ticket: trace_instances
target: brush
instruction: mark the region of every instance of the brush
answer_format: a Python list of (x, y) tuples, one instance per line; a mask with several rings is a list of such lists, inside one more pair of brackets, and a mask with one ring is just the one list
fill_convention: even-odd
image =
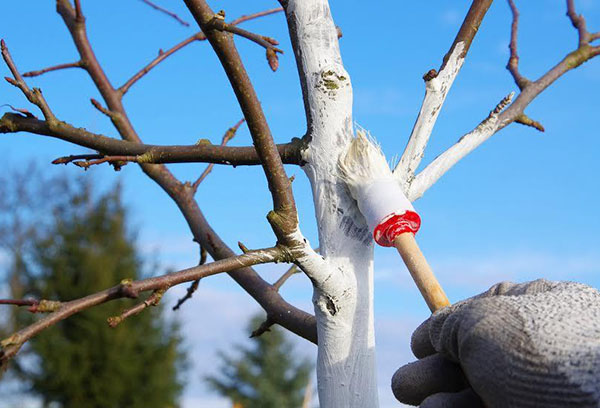
[(424, 299), (432, 312), (446, 306), (451, 305), (415, 240), (415, 234), (420, 229), (421, 219), (393, 176), (385, 157), (380, 148), (362, 129), (358, 129), (356, 137), (350, 144), (347, 153), (341, 156), (338, 165), (343, 180), (347, 185), (361, 212), (364, 216), (376, 243), (385, 247), (396, 247)]

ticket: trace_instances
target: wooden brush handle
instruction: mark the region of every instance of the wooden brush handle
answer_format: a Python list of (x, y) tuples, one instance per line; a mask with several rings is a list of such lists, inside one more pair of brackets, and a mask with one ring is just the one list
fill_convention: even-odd
[(394, 245), (404, 261), (411, 275), (427, 304), (432, 312), (449, 305), (450, 303), (417, 244), (413, 233), (407, 232), (399, 235), (393, 241)]

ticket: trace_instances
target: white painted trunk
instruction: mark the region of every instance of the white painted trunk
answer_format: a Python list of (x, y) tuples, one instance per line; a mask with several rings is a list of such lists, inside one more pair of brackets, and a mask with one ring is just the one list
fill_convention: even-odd
[(372, 408), (378, 406), (373, 315), (373, 243), (365, 221), (346, 186), (339, 177), (338, 158), (353, 136), (352, 115), (352, 89), (348, 73), (344, 69), (340, 55), (336, 29), (331, 18), (328, 2), (324, 0), (289, 0), (286, 9), (302, 82), (311, 140), (304, 154), (305, 164), (304, 169), (312, 185), (319, 231), (319, 242), (321, 253), (325, 259), (318, 274), (307, 271), (314, 284), (314, 302), (318, 333), (318, 355), (317, 372), (320, 408)]

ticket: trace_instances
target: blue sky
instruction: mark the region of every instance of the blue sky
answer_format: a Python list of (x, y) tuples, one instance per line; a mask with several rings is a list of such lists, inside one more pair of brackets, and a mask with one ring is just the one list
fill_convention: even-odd
[[(600, 288), (599, 188), (600, 136), (595, 125), (600, 105), (600, 60), (589, 62), (560, 79), (525, 110), (547, 128), (545, 133), (514, 124), (500, 132), (452, 169), (415, 204), (424, 221), (418, 240), (453, 302), (482, 291), (500, 280), (524, 281), (540, 277), (580, 281)], [(354, 119), (380, 141), (388, 158), (402, 153), (425, 91), (421, 75), (438, 66), (452, 41), (470, 2), (330, 1), (335, 22), (342, 28), (341, 53), (354, 86)], [(242, 117), (219, 63), (207, 43), (194, 43), (168, 59), (138, 83), (125, 95), (125, 104), (135, 128), (147, 144), (188, 144), (205, 137), (217, 144), (225, 130)], [(436, 125), (423, 163), (428, 162), (477, 125), (506, 94), (517, 89), (506, 69), (511, 12), (504, 0), (493, 3)], [(97, 2), (82, 0), (91, 42), (113, 85), (119, 86), (157, 54), (195, 32), (135, 0)], [(256, 308), (250, 298), (224, 276), (203, 280), (200, 291), (181, 313), (195, 365), (188, 375), (190, 384), (185, 393), (186, 406), (226, 406), (200, 385), (199, 377), (214, 370), (214, 352), (244, 338), (245, 321)], [(232, 247), (238, 240), (253, 248), (271, 245), (274, 239), (265, 218), (271, 202), (261, 168), (217, 167), (199, 189), (198, 200), (209, 221)], [(88, 174), (107, 186), (120, 179), (144, 253), (158, 256), (164, 267), (185, 267), (197, 263), (197, 251), (182, 217), (168, 197), (131, 164), (116, 173), (105, 167), (92, 168)], [(394, 369), (409, 359), (408, 340), (411, 331), (428, 312), (394, 251), (376, 249), (376, 322), (382, 407), (395, 407), (388, 385)], [(237, 42), (278, 143), (304, 134), (305, 126), (299, 83), (283, 14), (244, 24), (244, 28), (277, 38), (284, 52), (277, 73), (272, 73), (265, 62), (264, 50), (241, 38)], [(0, 30), (21, 72), (76, 60), (75, 49), (52, 1), (24, 0), (3, 4)], [(566, 16), (563, 1), (517, 1), (521, 11), (519, 46), (522, 74), (534, 80), (576, 46), (576, 34)], [(28, 80), (29, 86), (39, 86), (58, 118), (107, 136), (117, 136), (107, 119), (90, 105), (88, 98), (100, 96), (82, 70), (64, 70)], [(38, 135), (0, 135), (5, 171), (32, 160), (45, 165), (58, 156), (81, 153), (86, 150)], [(310, 188), (301, 169), (290, 166), (287, 173), (297, 176), (293, 186), (300, 213), (302, 230), (316, 246), (317, 238)], [(277, 6), (276, 1), (234, 1), (211, 1), (214, 9), (225, 8), (228, 19)], [(293, 303), (310, 310), (311, 289), (303, 275), (296, 275), (283, 289), (283, 294)], [(600, 30), (600, 5), (592, 0), (578, 0), (578, 11), (584, 13), (591, 31)], [(0, 102), (35, 111), (15, 88), (0, 83)], [(192, 180), (205, 168), (201, 163), (168, 166), (183, 180)], [(181, 2), (156, 0), (192, 23)], [(265, 279), (275, 280), (284, 269), (283, 265), (259, 268)], [(246, 145), (252, 143), (244, 126), (231, 144)], [(315, 347), (298, 341), (300, 353), (314, 355)], [(52, 170), (75, 175), (81, 169), (61, 166)], [(2, 77), (10, 74), (4, 65), (0, 66)]]

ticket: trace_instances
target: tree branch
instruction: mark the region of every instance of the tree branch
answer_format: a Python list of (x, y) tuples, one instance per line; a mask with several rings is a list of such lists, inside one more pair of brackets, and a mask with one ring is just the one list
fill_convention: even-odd
[(467, 53), (482, 21), (493, 0), (474, 0), (448, 52), (444, 57), (439, 73), (431, 69), (424, 77), (426, 88), (425, 96), (418, 116), (405, 149), (398, 164), (394, 170), (396, 176), (407, 188), (414, 176), (416, 170), (420, 163), (437, 119), (449, 91), (462, 66)]
[[(204, 33), (200, 31), (172, 47), (164, 52), (159, 52), (159, 55), (143, 68), (139, 71), (123, 85), (117, 90), (123, 95), (127, 92), (132, 85), (140, 79), (161, 62), (174, 53), (187, 45), (192, 43), (195, 41), (203, 41), (207, 39)], [(282, 11), (281, 7), (269, 10), (268, 10), (240, 17), (228, 24), (231, 25), (236, 25), (241, 23), (247, 21)]]
[[(112, 316), (107, 319), (109, 326), (113, 328), (117, 326), (128, 317), (136, 315), (140, 313), (147, 308), (151, 306), (157, 306), (160, 302), (163, 296), (167, 289), (156, 289), (147, 299), (140, 303), (130, 308), (125, 310), (118, 316)], [(195, 282), (199, 280), (193, 281)]]
[(52, 123), (56, 121), (55, 117), (44, 98), (42, 92), (39, 88), (34, 88), (31, 90), (27, 85), (20, 74), (14, 62), (4, 41), (5, 40), (0, 40), (0, 47), (2, 56), (12, 74), (14, 79), (8, 77), (4, 77), (7, 82), (21, 90), (21, 91), (31, 103), (37, 106), (42, 112), (47, 122)]
[[(6, 113), (0, 120), (0, 133), (26, 132), (59, 139), (100, 152), (101, 156), (93, 156), (93, 160), (106, 156), (136, 156), (135, 161), (141, 163), (174, 163), (201, 162), (228, 165), (257, 165), (261, 163), (256, 150), (253, 146), (243, 147), (237, 147), (213, 145), (205, 139), (194, 145), (175, 145), (169, 146), (149, 145), (111, 138), (103, 135), (90, 132), (82, 128), (76, 128), (65, 122), (59, 121), (52, 127), (45, 121), (12, 113)], [(302, 160), (300, 152), (304, 141), (294, 138), (291, 143), (276, 145), (282, 160), (285, 164), (301, 164)], [(82, 156), (69, 156), (59, 159), (59, 163), (66, 163), (79, 159), (83, 159), (90, 155)]]
[(156, 277), (129, 282), (125, 282), (106, 290), (78, 299), (62, 303), (57, 310), (27, 327), (0, 341), (0, 367), (4, 366), (19, 350), (24, 343), (47, 328), (75, 314), (92, 307), (116, 299), (126, 297), (135, 297), (138, 293), (153, 290), (163, 291), (175, 285), (205, 277), (253, 265), (277, 261), (290, 262), (289, 253), (281, 247), (272, 247), (247, 253), (207, 264)]
[[(583, 17), (575, 14), (571, 1), (567, 0), (568, 13), (573, 23), (571, 15), (575, 16), (574, 26), (585, 41), (575, 50), (571, 52), (556, 65), (534, 82), (528, 81), (516, 99), (511, 103), (505, 99), (500, 105), (510, 104), (507, 108), (495, 115), (491, 115), (472, 131), (460, 138), (457, 143), (439, 156), (417, 175), (408, 189), (408, 197), (412, 201), (417, 199), (446, 172), (465, 156), (494, 134), (511, 123), (516, 122), (544, 131), (543, 126), (538, 122), (531, 119), (524, 113), (524, 109), (541, 93), (555, 81), (567, 72), (579, 66), (600, 54), (600, 46), (591, 46), (587, 35), (582, 35), (581, 27), (585, 28)], [(515, 26), (515, 18), (513, 13), (513, 29)], [(508, 0), (512, 8), (512, 0)]]
[(262, 36), (240, 28), (232, 24), (227, 24), (217, 15), (209, 21), (208, 26), (217, 30), (230, 32), (250, 40), (265, 48), (268, 62), (272, 71), (276, 71), (278, 67), (278, 60), (277, 53), (284, 53), (281, 49), (274, 47), (280, 43), (271, 37)]
[[(81, 11), (80, 3), (76, 1), (74, 10), (68, 0), (57, 0), (57, 10), (63, 19), (73, 39), (83, 65), (102, 96), (110, 112), (114, 114), (111, 118), (114, 125), (129, 148), (142, 143), (139, 137), (133, 128), (122, 105), (120, 93), (114, 89), (102, 69), (95, 56), (86, 34), (84, 17)], [(189, 185), (180, 182), (162, 165), (140, 164), (141, 169), (152, 179), (173, 199), (187, 221), (196, 242), (205, 247), (215, 260), (231, 257), (235, 255), (211, 228), (194, 199)], [(253, 297), (279, 324), (293, 332), (313, 342), (317, 341), (315, 317), (289, 304), (266, 282), (250, 267), (241, 267), (228, 274)], [(26, 130), (67, 140), (71, 137), (73, 143), (82, 145), (81, 135), (94, 136), (83, 129), (76, 129), (64, 122), (50, 121), (27, 121), (32, 118), (6, 113), (0, 121), (0, 131), (5, 133)], [(103, 138), (100, 143), (111, 147), (115, 141), (109, 138)], [(96, 140), (87, 139), (85, 143), (96, 144)], [(227, 146), (220, 149), (232, 149)]]
[(43, 74), (48, 72), (65, 69), (72, 68), (82, 68), (82, 64), (81, 61), (77, 61), (77, 62), (61, 64), (45, 68), (40, 70), (30, 71), (23, 74), (24, 77), (35, 77)]
[(297, 230), (297, 213), (289, 179), (286, 174), (268, 125), (257, 96), (230, 35), (211, 27), (215, 14), (204, 0), (184, 0), (201, 29), (206, 35), (221, 63), (229, 79), (245, 118), (255, 146), (262, 163), (272, 197), (274, 211), (270, 213), (269, 220), (278, 239), (285, 239), (286, 235)]
[[(241, 124), (246, 120), (242, 118), (242, 119), (238, 121), (235, 125), (227, 130), (222, 139), (220, 146), (225, 146), (235, 135)], [(207, 166), (203, 172), (198, 178), (192, 185), (193, 192), (196, 192), (200, 184), (210, 173), (214, 167), (214, 163), (212, 163)]]
[(157, 10), (171, 17), (184, 26), (189, 27), (190, 24), (182, 19), (175, 13), (170, 11), (155, 4), (149, 0), (140, 0), (143, 2), (156, 10)]
[(511, 34), (509, 47), (510, 55), (508, 63), (506, 68), (507, 68), (513, 77), (515, 82), (521, 91), (530, 81), (521, 75), (518, 68), (519, 58), (517, 51), (517, 42), (519, 18), (519, 12), (513, 0), (507, 0), (513, 16), (511, 27)]
[(467, 134), (461, 137), (458, 142), (437, 157), (422, 171), (416, 176), (411, 184), (407, 195), (410, 201), (416, 200), (444, 174), (459, 161), (490, 137), (497, 131), (499, 119), (499, 114), (512, 100), (514, 93), (512, 93), (504, 98), (476, 128)]

